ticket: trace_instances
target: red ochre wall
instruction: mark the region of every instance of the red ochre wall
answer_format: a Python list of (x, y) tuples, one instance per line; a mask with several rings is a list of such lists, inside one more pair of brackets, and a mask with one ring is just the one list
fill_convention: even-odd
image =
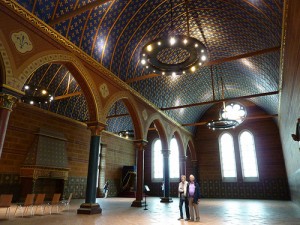
[[(88, 164), (90, 137), (91, 135), (85, 124), (58, 115), (23, 103), (18, 103), (17, 107), (13, 109), (9, 122), (3, 150), (0, 160), (0, 193), (13, 193), (16, 201), (20, 195), (21, 185), (19, 174), (21, 167), (26, 157), (29, 148), (35, 137), (35, 134), (39, 128), (44, 127), (59, 132), (63, 132), (65, 136), (69, 167), (70, 168), (68, 181), (65, 182), (64, 189), (64, 195), (68, 196), (69, 193), (73, 193), (74, 198), (85, 198), (86, 181)], [(110, 196), (117, 196), (120, 187), (122, 170), (123, 165), (135, 165), (135, 152), (133, 142), (115, 135), (107, 132), (103, 132), (100, 141), (106, 145), (105, 170), (105, 179), (110, 179)]]
[[(266, 119), (245, 120), (241, 125), (234, 129), (227, 131), (233, 136), (236, 158), (237, 173), (238, 177), (237, 182), (222, 182), (218, 137), (224, 131), (214, 131), (210, 130), (205, 126), (198, 126), (195, 135), (195, 148), (197, 153), (200, 183), (203, 197), (212, 198), (239, 198), (262, 199), (281, 199), (286, 200), (290, 199), (289, 190), (282, 148), (280, 139), (278, 126), (273, 118), (264, 118)], [(249, 130), (254, 135), (255, 141), (259, 175), (259, 182), (244, 182), (242, 178), (241, 165), (239, 152), (238, 135), (242, 130)], [(161, 183), (151, 182), (151, 149), (153, 140), (159, 137), (157, 132), (151, 131), (148, 136), (148, 143), (145, 153), (145, 182), (151, 190), (150, 194), (156, 196), (162, 196)], [(248, 101), (240, 101), (247, 109), (248, 117), (263, 115), (267, 115), (267, 113), (253, 103)], [(215, 105), (208, 110), (203, 116), (199, 122), (208, 121), (218, 118), (221, 105)], [(187, 176), (193, 172), (189, 151), (187, 151), (187, 156), (186, 166)], [(177, 192), (178, 182), (171, 182), (171, 196), (177, 196)]]
[[(202, 194), (204, 197), (221, 198), (247, 198), (270, 199), (290, 199), (286, 172), (278, 126), (273, 118), (266, 118), (262, 119), (250, 119), (246, 120), (239, 126), (234, 129), (226, 130), (233, 136), (234, 142), (235, 154), (237, 173), (237, 182), (222, 182), (220, 157), (219, 150), (219, 143), (218, 141), (220, 134), (225, 131), (217, 131), (209, 130), (205, 125), (198, 127), (195, 137), (195, 147), (197, 152), (200, 182), (202, 189)], [(259, 175), (259, 182), (244, 182), (242, 177), (241, 164), (238, 139), (240, 132), (244, 130), (248, 130), (254, 135)], [(240, 101), (246, 108), (248, 118), (260, 115), (267, 115), (267, 113), (250, 101)], [(218, 119), (219, 115), (219, 111), (221, 103), (210, 108), (203, 116), (200, 122), (209, 121), (213, 119)]]

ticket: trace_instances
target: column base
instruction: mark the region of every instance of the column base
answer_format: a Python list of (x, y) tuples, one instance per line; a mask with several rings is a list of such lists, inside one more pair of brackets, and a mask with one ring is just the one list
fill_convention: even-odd
[(173, 202), (172, 198), (170, 197), (162, 197), (160, 202), (163, 203), (169, 203)]
[(144, 207), (145, 205), (145, 201), (141, 200), (134, 200), (131, 205), (131, 207)]
[(98, 203), (85, 203), (81, 204), (79, 209), (77, 210), (77, 214), (90, 214), (88, 215), (96, 214), (100, 214), (102, 213), (102, 209)]

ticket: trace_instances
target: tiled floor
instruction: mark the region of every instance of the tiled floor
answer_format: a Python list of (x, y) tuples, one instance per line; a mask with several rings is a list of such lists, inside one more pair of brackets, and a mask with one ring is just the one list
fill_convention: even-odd
[[(251, 200), (235, 200), (213, 199), (203, 199), (200, 206), (201, 222), (194, 222), (176, 221), (179, 216), (178, 203), (178, 199), (174, 197), (174, 202), (169, 204), (161, 203), (159, 198), (151, 198), (147, 198), (148, 210), (141, 208), (133, 208), (129, 206), (133, 200), (129, 198), (119, 198), (97, 199), (104, 212), (100, 215), (77, 215), (76, 210), (83, 200), (73, 200), (69, 211), (62, 211), (58, 214), (49, 215), (47, 210), (45, 215), (36, 215), (32, 217), (27, 216), (23, 218), (19, 214), (8, 219), (4, 217), (5, 210), (0, 208), (0, 224), (5, 225), (94, 225), (99, 224), (104, 225), (145, 225), (152, 224), (171, 225), (194, 224), (221, 225), (227, 224), (230, 225), (261, 225), (265, 224), (272, 225), (278, 224), (283, 225), (300, 225), (300, 208), (289, 201), (273, 201)], [(14, 212), (15, 206), (13, 206), (10, 212)]]

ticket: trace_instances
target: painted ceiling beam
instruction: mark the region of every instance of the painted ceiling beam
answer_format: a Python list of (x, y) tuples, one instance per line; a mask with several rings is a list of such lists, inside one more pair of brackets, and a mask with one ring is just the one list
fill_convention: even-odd
[(274, 91), (272, 92), (262, 93), (258, 94), (250, 95), (235, 97), (224, 99), (215, 100), (203, 102), (190, 104), (178, 106), (168, 107), (162, 108), (160, 109), (164, 111), (166, 110), (170, 110), (184, 108), (199, 106), (209, 104), (213, 104), (220, 103), (226, 101), (230, 101), (242, 99), (254, 98), (259, 97), (273, 95), (279, 94), (279, 91)]
[(78, 92), (76, 92), (64, 95), (59, 96), (55, 96), (54, 99), (55, 100), (61, 100), (62, 99), (71, 97), (80, 95), (84, 94), (80, 91)]
[[(276, 47), (265, 49), (253, 52), (243, 54), (235, 56), (225, 58), (212, 61), (206, 63), (202, 66), (210, 66), (220, 64), (227, 62), (229, 62), (245, 58), (256, 56), (272, 52), (278, 51), (280, 50), (280, 46), (276, 46)], [(129, 84), (134, 82), (152, 78), (160, 76), (163, 76), (160, 74), (150, 74), (130, 79), (124, 81)]]
[(129, 113), (125, 113), (123, 114), (119, 114), (111, 115), (106, 117), (107, 119), (119, 117), (130, 116), (130, 114)]
[(59, 23), (67, 20), (77, 15), (79, 15), (98, 6), (99, 6), (108, 2), (112, 0), (97, 0), (93, 2), (79, 8), (74, 10), (71, 12), (63, 15), (50, 21), (49, 24), (51, 26), (52, 26)]
[[(197, 103), (186, 105), (171, 107), (165, 108), (161, 108), (161, 110), (169, 110), (183, 108), (198, 106), (208, 104), (213, 104), (220, 103), (224, 101), (228, 101), (235, 100), (251, 98), (266, 96), (271, 95), (279, 94), (279, 91), (273, 91), (275, 92), (270, 92), (257, 94), (244, 96), (229, 98), (225, 99), (217, 100), (210, 101)], [(127, 113), (123, 114), (118, 114), (105, 117), (107, 118), (113, 118), (127, 116), (131, 116)], [(184, 124), (181, 126), (189, 126)], [(276, 113), (275, 115), (277, 115)], [(252, 118), (251, 116), (250, 118)]]
[[(278, 114), (275, 114), (271, 115), (265, 114), (265, 115), (249, 116), (246, 117), (245, 120), (255, 120), (260, 119), (273, 118), (278, 117)], [(208, 121), (206, 122), (191, 123), (187, 124), (182, 124), (182, 126), (200, 126), (205, 125), (209, 122)], [(149, 129), (150, 131), (150, 128)]]

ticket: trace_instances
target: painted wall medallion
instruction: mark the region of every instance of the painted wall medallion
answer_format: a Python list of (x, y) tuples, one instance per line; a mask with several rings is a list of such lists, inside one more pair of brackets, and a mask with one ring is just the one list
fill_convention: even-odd
[(104, 84), (101, 84), (99, 88), (100, 90), (100, 92), (103, 98), (107, 98), (105, 97), (109, 96), (109, 91), (108, 87), (106, 83), (102, 83)]
[(28, 34), (23, 31), (19, 31), (21, 32), (13, 33), (11, 36), (11, 38), (13, 42), (14, 43), (17, 50), (18, 51), (21, 53), (25, 53), (31, 51), (33, 48), (32, 42), (30, 40)]
[(148, 115), (146, 110), (145, 108), (142, 112), (143, 119), (146, 121), (148, 117)]

